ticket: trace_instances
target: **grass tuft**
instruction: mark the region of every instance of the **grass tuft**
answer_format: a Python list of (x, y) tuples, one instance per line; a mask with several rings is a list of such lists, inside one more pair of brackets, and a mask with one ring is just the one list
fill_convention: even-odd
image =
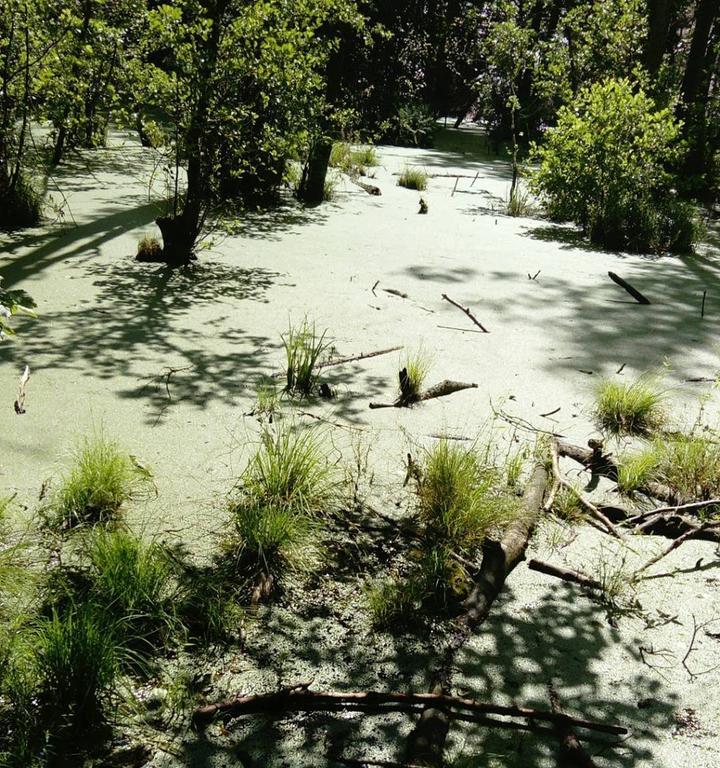
[(336, 168), (349, 176), (366, 175), (367, 168), (377, 166), (379, 162), (375, 148), (371, 146), (353, 149), (349, 143), (345, 142), (336, 142), (333, 146), (329, 162), (330, 166)]
[(161, 243), (156, 237), (150, 236), (144, 236), (138, 243), (136, 258), (139, 261), (147, 261), (152, 262), (162, 260), (163, 252), (163, 248)]
[(298, 327), (290, 325), (287, 334), (282, 339), (286, 354), (286, 391), (292, 395), (297, 394), (307, 396), (312, 393), (318, 382), (318, 374), (317, 367), (321, 356), (330, 347), (330, 342), (326, 341), (327, 330), (318, 335), (315, 324), (310, 324), (306, 318)]
[(274, 432), (267, 430), (263, 432), (261, 445), (248, 464), (242, 478), (243, 503), (248, 502), (272, 508), (286, 508), (302, 514), (318, 514), (324, 512), (336, 496), (338, 485), (335, 471), (322, 448), (318, 432), (312, 430), (296, 431), (291, 424)]
[(398, 179), (398, 185), (411, 190), (424, 191), (427, 189), (428, 175), (424, 170), (417, 168), (413, 168), (406, 166)]
[(666, 420), (664, 405), (664, 395), (651, 380), (642, 377), (631, 384), (605, 380), (601, 383), (597, 391), (594, 412), (595, 418), (600, 429), (611, 434), (620, 435), (649, 435), (661, 428)]
[(532, 206), (528, 190), (522, 188), (518, 183), (508, 196), (507, 201), (507, 215), (514, 217), (524, 217), (529, 215), (532, 211)]
[(619, 489), (624, 493), (631, 493), (652, 481), (667, 485), (679, 503), (710, 499), (720, 496), (720, 444), (702, 437), (690, 435), (661, 439), (657, 438), (642, 451), (624, 458), (620, 463), (618, 482)]
[(139, 497), (147, 490), (150, 480), (147, 470), (143, 469), (127, 454), (121, 451), (117, 443), (99, 433), (89, 438), (85, 438), (76, 452), (74, 465), (63, 481), (54, 499), (54, 508), (60, 524), (67, 526), (85, 523), (91, 524), (108, 521), (116, 517), (121, 507), (127, 502)]
[(158, 542), (147, 542), (126, 530), (100, 530), (94, 532), (88, 547), (90, 566), (91, 598), (116, 624), (118, 634), (124, 646), (143, 654), (168, 643), (174, 630), (181, 628), (174, 607), (177, 596), (177, 572), (167, 550)]
[(402, 359), (401, 364), (402, 368), (399, 379), (400, 393), (400, 399), (405, 403), (410, 404), (418, 401), (423, 389), (429, 371), (432, 365), (432, 358), (421, 349), (413, 353), (409, 353)]

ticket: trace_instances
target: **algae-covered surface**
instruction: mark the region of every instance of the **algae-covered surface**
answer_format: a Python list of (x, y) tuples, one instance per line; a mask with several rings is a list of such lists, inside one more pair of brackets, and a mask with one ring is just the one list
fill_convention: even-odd
[[(408, 409), (368, 409), (369, 402), (393, 402), (401, 353), (397, 352), (327, 369), (336, 398), (281, 405), (280, 417), (320, 428), (340, 469), (361, 474), (363, 510), (356, 533), (340, 546), (348, 562), (292, 586), (279, 601), (247, 615), (239, 645), (170, 663), (163, 689), (180, 673), (198, 680), (193, 701), (209, 701), (311, 681), (315, 690), (425, 691), (445, 628), (396, 635), (371, 629), (364, 589), (370, 572), (385, 568), (396, 544), (392, 527), (363, 530), (363, 522), (404, 518), (412, 502), (404, 483), (407, 452), (416, 454), (442, 434), (475, 440), (494, 419), (501, 442), (535, 440), (528, 424), (583, 444), (595, 433), (589, 407), (601, 376), (632, 377), (650, 371), (662, 378), (679, 429), (695, 421), (705, 393), (703, 420), (714, 423), (717, 397), (709, 386), (717, 371), (716, 322), (720, 309), (718, 237), (712, 233), (695, 257), (648, 257), (591, 250), (573, 229), (536, 218), (509, 218), (502, 213), (510, 183), (506, 158), (487, 157), (480, 133), (446, 131), (434, 151), (379, 147), (380, 167), (371, 170), (383, 196), (371, 196), (343, 176), (333, 202), (308, 210), (291, 203), (242, 216), (234, 234), (216, 231), (194, 265), (178, 272), (133, 260), (138, 239), (154, 232), (162, 177), (154, 156), (128, 135), (116, 133), (107, 149), (75, 154), (56, 176), (50, 192), (61, 211), (58, 222), (1, 238), (3, 286), (26, 290), (37, 302), (39, 319), (17, 321), (18, 337), (0, 348), (2, 491), (14, 494), (30, 520), (44, 480), (60, 476), (79, 437), (99, 428), (118, 439), (153, 475), (158, 494), (128, 509), (129, 525), (187, 548), (199, 561), (208, 556), (226, 522), (225, 501), (262, 429), (252, 412), (260, 379), (283, 371), (282, 333), (306, 316), (327, 332), (339, 357), (398, 346), (430, 355), (429, 385), (445, 379), (478, 383), (476, 387)], [(657, 564), (638, 588), (636, 611), (609, 620), (605, 609), (570, 585), (518, 566), (489, 617), (458, 658), (455, 691), (482, 700), (547, 708), (550, 683), (568, 712), (629, 727), (621, 743), (600, 739), (586, 744), (599, 766), (711, 768), (720, 762), (719, 556), (713, 543), (690, 541)], [(247, 718), (193, 732), (186, 718), (162, 712), (125, 717), (121, 729), (152, 748), (152, 766), (342, 766), (341, 758), (401, 761), (411, 717), (321, 713)], [(601, 559), (630, 570), (666, 546), (666, 540), (634, 537), (624, 556), (615, 541), (587, 526), (571, 530), (547, 521), (531, 542), (532, 554), (593, 573)], [(460, 766), (555, 766), (554, 743), (535, 735), (462, 724), (451, 727), (447, 755)], [(397, 186), (397, 175), (406, 165), (424, 168), (432, 176), (421, 194)], [(31, 368), (24, 416), (14, 414), (12, 404), (24, 364)], [(642, 307), (606, 276), (616, 271), (652, 300)], [(483, 333), (441, 294), (469, 308), (490, 333)], [(428, 214), (418, 215), (420, 195), (428, 204)]]

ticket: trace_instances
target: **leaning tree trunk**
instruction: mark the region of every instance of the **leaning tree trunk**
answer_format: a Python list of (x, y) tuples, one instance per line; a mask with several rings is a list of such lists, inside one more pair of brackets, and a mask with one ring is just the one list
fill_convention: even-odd
[(333, 141), (323, 136), (315, 141), (311, 149), (307, 164), (297, 197), (303, 202), (309, 205), (315, 205), (321, 203), (325, 196), (325, 186)]

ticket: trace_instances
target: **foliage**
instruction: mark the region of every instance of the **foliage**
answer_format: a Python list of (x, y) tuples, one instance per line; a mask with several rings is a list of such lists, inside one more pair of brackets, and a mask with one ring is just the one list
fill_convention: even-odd
[(11, 317), (19, 314), (32, 317), (38, 317), (33, 310), (36, 305), (33, 299), (23, 290), (5, 290), (0, 286), (0, 341), (8, 336), (14, 335), (15, 331), (8, 321)]
[(90, 592), (89, 598), (116, 623), (116, 635), (123, 646), (145, 654), (156, 646), (166, 644), (172, 634), (179, 626), (174, 607), (178, 594), (176, 570), (167, 550), (158, 542), (145, 542), (128, 531), (120, 530), (94, 530), (88, 545)]
[(645, 435), (655, 432), (665, 424), (666, 416), (664, 406), (665, 394), (657, 388), (657, 384), (646, 377), (642, 377), (630, 384), (609, 380), (602, 381), (597, 390), (594, 411), (595, 419), (600, 429), (612, 434)]
[(432, 358), (425, 352), (421, 349), (412, 353), (408, 353), (401, 361), (400, 396), (404, 403), (410, 404), (416, 402), (422, 393), (423, 387), (432, 364)]
[(437, 128), (434, 115), (427, 107), (420, 103), (410, 102), (399, 106), (397, 113), (386, 121), (381, 127), (383, 142), (397, 146), (414, 147), (432, 147), (434, 140), (434, 135)]
[(318, 372), (317, 368), (320, 358), (330, 345), (326, 338), (327, 330), (318, 335), (315, 324), (311, 324), (306, 317), (299, 326), (290, 325), (287, 333), (282, 339), (286, 354), (286, 391), (291, 394), (311, 395), (318, 382)]
[(253, 577), (262, 572), (276, 580), (285, 573), (309, 570), (317, 561), (319, 550), (316, 542), (319, 530), (318, 522), (307, 515), (292, 508), (266, 505), (249, 500), (234, 507), (232, 518), (232, 531), (224, 545), (231, 557), (236, 568)]
[(339, 481), (335, 470), (321, 443), (322, 433), (311, 430), (299, 431), (290, 423), (272, 432), (268, 430), (263, 432), (260, 446), (249, 462), (241, 478), (241, 495), (238, 504), (258, 504), (264, 507), (288, 509), (298, 513), (316, 515), (326, 513), (336, 496)]
[(408, 189), (420, 191), (426, 191), (428, 175), (423, 169), (406, 166), (398, 178), (398, 185)]
[(686, 251), (692, 247), (695, 231), (691, 207), (677, 199), (669, 167), (679, 162), (681, 155), (679, 141), (680, 127), (669, 108), (658, 109), (650, 97), (624, 79), (594, 84), (582, 90), (573, 109), (563, 108), (559, 110), (557, 127), (550, 131), (546, 143), (534, 152), (541, 165), (531, 178), (531, 188), (540, 195), (550, 215), (555, 219), (574, 221), (581, 225), (591, 240), (609, 247), (639, 251)]
[(705, 437), (692, 435), (678, 435), (666, 438), (656, 438), (644, 449), (638, 453), (627, 456), (620, 462), (618, 486), (623, 493), (631, 493), (651, 481), (666, 484), (679, 503), (711, 499), (720, 495), (720, 445), (713, 440)]
[(368, 168), (377, 166), (379, 162), (376, 150), (371, 146), (358, 149), (353, 149), (349, 143), (342, 141), (333, 144), (329, 163), (331, 167), (337, 168), (344, 173), (351, 176), (366, 175)]
[(53, 506), (59, 523), (65, 526), (87, 523), (105, 522), (114, 518), (124, 504), (143, 495), (147, 491), (150, 481), (147, 471), (141, 467), (113, 441), (99, 431), (90, 437), (86, 437), (75, 452), (73, 465), (54, 497)]

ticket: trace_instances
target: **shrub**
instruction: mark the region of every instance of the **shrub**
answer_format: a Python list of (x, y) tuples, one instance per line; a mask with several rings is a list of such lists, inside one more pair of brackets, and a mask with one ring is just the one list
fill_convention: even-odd
[(427, 174), (424, 170), (417, 168), (411, 168), (406, 165), (398, 180), (398, 185), (413, 190), (424, 191), (427, 187)]
[(141, 469), (131, 457), (121, 451), (117, 443), (99, 433), (84, 440), (76, 452), (74, 465), (63, 481), (54, 499), (54, 506), (60, 523), (64, 525), (104, 522), (114, 518), (123, 504), (141, 495), (147, 488), (149, 481), (147, 470)]
[(0, 229), (11, 230), (39, 225), (42, 215), (42, 198), (25, 175), (21, 172), (16, 181), (14, 188), (0, 191)]
[(335, 472), (321, 446), (318, 434), (312, 430), (297, 432), (289, 425), (273, 433), (267, 430), (263, 433), (261, 446), (249, 462), (242, 477), (242, 497), (236, 504), (293, 510), (298, 513), (313, 514), (323, 512), (335, 497), (338, 486)]
[(599, 428), (612, 434), (647, 435), (657, 430), (664, 424), (666, 417), (663, 405), (664, 395), (651, 380), (642, 377), (633, 383), (629, 384), (608, 380), (602, 381), (597, 390), (594, 413)]
[(397, 146), (416, 147), (431, 147), (434, 142), (437, 125), (433, 114), (424, 104), (411, 102), (400, 106), (396, 114), (382, 125), (382, 136), (383, 142)]
[(681, 151), (679, 140), (680, 125), (675, 119), (671, 108), (658, 109), (652, 99), (625, 79), (595, 83), (581, 90), (574, 107), (563, 107), (559, 110), (557, 126), (551, 130), (544, 145), (534, 150), (534, 159), (539, 161), (540, 167), (531, 177), (531, 187), (541, 198), (552, 218), (579, 223), (592, 241), (611, 248), (658, 252), (666, 249), (681, 252), (690, 250), (697, 231), (691, 206), (677, 199), (674, 189), (675, 181), (669, 169), (679, 162)]
[(330, 345), (325, 339), (327, 331), (318, 336), (315, 324), (310, 325), (306, 318), (299, 327), (290, 325), (286, 336), (281, 337), (286, 353), (286, 391), (292, 394), (299, 393), (306, 396), (311, 394), (318, 381), (317, 367), (321, 356)]

